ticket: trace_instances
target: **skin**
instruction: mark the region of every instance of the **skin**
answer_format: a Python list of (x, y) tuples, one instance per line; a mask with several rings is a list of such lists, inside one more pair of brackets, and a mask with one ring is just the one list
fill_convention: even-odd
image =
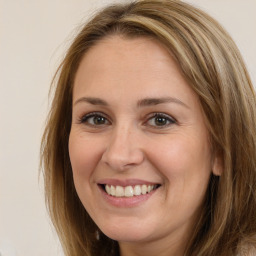
[[(73, 116), (69, 144), (69, 150), (76, 190), (85, 208), (102, 232), (119, 243), (122, 256), (133, 255), (172, 255), (179, 256), (183, 255), (187, 243), (201, 210), (211, 172), (216, 172), (218, 159), (212, 155), (209, 138), (202, 111), (198, 98), (183, 77), (177, 65), (165, 48), (159, 43), (152, 39), (144, 38), (128, 39), (117, 36), (111, 36), (100, 41), (86, 53), (81, 62), (75, 78), (73, 96)], [(132, 178), (161, 185), (148, 199), (137, 205), (128, 207), (120, 207), (110, 204), (104, 197), (98, 183), (107, 179), (113, 179), (128, 183)], [(95, 116), (84, 117), (92, 112), (101, 117), (101, 122), (95, 122)], [(154, 113), (165, 113), (165, 119), (160, 120), (154, 117)], [(150, 98), (155, 100), (145, 101)]]

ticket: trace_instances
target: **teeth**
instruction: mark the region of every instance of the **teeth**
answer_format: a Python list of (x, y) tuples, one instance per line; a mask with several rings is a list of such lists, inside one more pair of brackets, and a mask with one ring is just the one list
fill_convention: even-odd
[(111, 190), (108, 184), (107, 186), (106, 184), (105, 189), (108, 194), (111, 194)]
[(147, 185), (143, 184), (145, 185), (135, 185), (134, 187), (132, 186), (125, 186), (127, 187), (109, 185), (105, 185), (105, 190), (107, 193), (108, 194), (115, 197), (131, 197), (135, 196), (144, 195), (151, 192), (153, 190), (157, 188), (157, 185)]
[(123, 197), (125, 194), (124, 188), (121, 186), (117, 186), (116, 189), (116, 196), (119, 197)]
[(142, 185), (142, 193), (143, 195), (147, 193), (147, 185)]
[(134, 193), (132, 186), (126, 186), (125, 189), (125, 197), (131, 197), (135, 194)]
[(134, 195), (141, 195), (141, 186), (140, 185), (136, 185), (134, 188)]
[(116, 194), (115, 187), (111, 185), (110, 190), (110, 194), (113, 196), (117, 195)]

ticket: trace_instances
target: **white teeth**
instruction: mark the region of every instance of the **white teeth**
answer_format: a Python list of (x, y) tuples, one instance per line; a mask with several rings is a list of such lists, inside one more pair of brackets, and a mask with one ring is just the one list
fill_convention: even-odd
[(116, 197), (123, 197), (125, 195), (124, 188), (121, 186), (116, 186)]
[(131, 197), (135, 196), (144, 195), (151, 192), (153, 190), (157, 188), (157, 186), (155, 185), (146, 185), (145, 184), (141, 185), (129, 186), (123, 187), (121, 186), (105, 185), (105, 189), (107, 193), (108, 194), (115, 197)]
[(142, 185), (142, 193), (143, 195), (147, 193), (147, 185)]
[(134, 188), (134, 195), (141, 195), (141, 186), (140, 185), (136, 185)]
[(109, 185), (107, 185), (106, 184), (105, 189), (108, 194), (111, 194), (111, 190)]
[(125, 189), (125, 197), (132, 197), (134, 194), (132, 186), (126, 186)]
[(110, 194), (113, 196), (117, 195), (116, 194), (115, 187), (111, 185), (110, 190)]

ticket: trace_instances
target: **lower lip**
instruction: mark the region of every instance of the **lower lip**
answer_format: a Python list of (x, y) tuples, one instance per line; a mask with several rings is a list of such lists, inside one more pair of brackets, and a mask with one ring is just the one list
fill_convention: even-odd
[(108, 194), (101, 188), (100, 189), (104, 199), (110, 204), (117, 207), (129, 208), (138, 206), (142, 204), (148, 200), (149, 198), (153, 196), (157, 189), (154, 190), (149, 193), (142, 195), (130, 197), (115, 197)]

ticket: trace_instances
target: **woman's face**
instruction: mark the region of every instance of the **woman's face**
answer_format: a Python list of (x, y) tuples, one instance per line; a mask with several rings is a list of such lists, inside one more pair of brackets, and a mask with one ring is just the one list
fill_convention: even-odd
[(155, 41), (147, 38), (125, 39), (117, 36), (113, 36), (101, 41), (88, 51), (82, 60), (75, 78), (73, 96), (73, 111), (72, 124), (69, 142), (69, 150), (76, 190), (85, 208), (97, 225), (107, 236), (122, 243), (143, 243), (151, 241), (175, 241), (189, 237), (191, 229), (200, 212), (205, 195), (211, 171), (214, 169), (215, 160), (212, 156), (209, 142), (209, 138), (198, 98), (182, 76), (176, 64), (165, 48)]

